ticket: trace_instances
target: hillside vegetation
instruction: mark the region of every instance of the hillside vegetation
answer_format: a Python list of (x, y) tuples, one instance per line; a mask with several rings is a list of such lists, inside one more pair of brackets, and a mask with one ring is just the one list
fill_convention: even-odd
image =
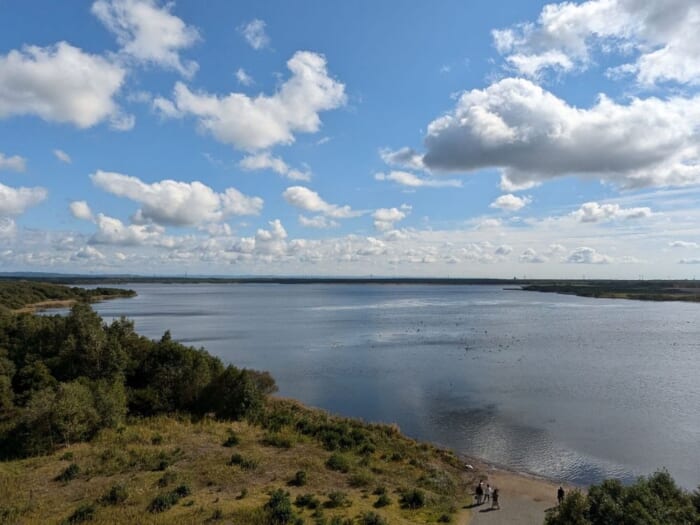
[(43, 282), (19, 280), (0, 280), (0, 313), (27, 308), (31, 309), (54, 305), (59, 302), (69, 305), (77, 301), (90, 302), (119, 297), (131, 297), (136, 295), (134, 291), (114, 288), (99, 287), (92, 289), (86, 289), (78, 287), (71, 287)]

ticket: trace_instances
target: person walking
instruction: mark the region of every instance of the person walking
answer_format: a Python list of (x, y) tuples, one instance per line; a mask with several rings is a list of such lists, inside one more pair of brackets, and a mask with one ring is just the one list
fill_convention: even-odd
[(482, 504), (482, 501), (484, 493), (482, 483), (481, 481), (477, 486), (476, 489), (476, 504), (478, 505)]
[(492, 499), (492, 503), (491, 508), (494, 509), (494, 508), (500, 510), (499, 496), (500, 496), (498, 487), (493, 490)]
[(492, 487), (488, 483), (484, 491), (484, 501), (488, 503), (491, 499), (493, 491)]
[(560, 505), (563, 503), (565, 495), (565, 492), (562, 486), (559, 486), (558, 490), (557, 491), (557, 495), (558, 505)]

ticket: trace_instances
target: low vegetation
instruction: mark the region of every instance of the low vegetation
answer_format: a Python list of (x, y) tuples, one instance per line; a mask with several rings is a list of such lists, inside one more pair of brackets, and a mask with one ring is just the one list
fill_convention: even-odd
[(89, 289), (77, 287), (70, 287), (54, 284), (34, 281), (6, 280), (0, 279), (0, 314), (25, 309), (29, 311), (38, 308), (59, 304), (68, 305), (78, 301), (87, 302), (93, 302), (106, 299), (121, 297), (131, 297), (135, 295), (135, 291), (123, 289), (100, 287)]

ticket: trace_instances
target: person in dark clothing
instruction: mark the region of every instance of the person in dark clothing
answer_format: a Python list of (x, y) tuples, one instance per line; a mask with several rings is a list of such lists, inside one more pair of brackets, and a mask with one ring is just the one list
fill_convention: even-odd
[(496, 487), (493, 492), (492, 499), (492, 503), (491, 508), (494, 509), (492, 508), (500, 509), (499, 496), (500, 496), (498, 487), (497, 489)]
[(478, 506), (482, 503), (483, 493), (483, 488), (481, 483), (479, 483), (476, 488), (476, 502)]
[(561, 486), (558, 488), (557, 495), (558, 504), (560, 505), (562, 504), (565, 496), (565, 492), (562, 486)]

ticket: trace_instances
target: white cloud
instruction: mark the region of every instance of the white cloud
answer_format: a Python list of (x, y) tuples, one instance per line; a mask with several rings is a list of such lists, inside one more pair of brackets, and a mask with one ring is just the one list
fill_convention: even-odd
[(521, 209), (527, 205), (531, 202), (531, 197), (518, 197), (512, 194), (500, 195), (494, 202), (493, 201), (490, 205), (491, 208), (498, 208), (503, 210), (512, 211), (516, 211)]
[(16, 223), (11, 218), (7, 217), (0, 217), (0, 239), (9, 239), (13, 238), (16, 234)]
[(391, 166), (395, 166), (415, 170), (421, 170), (425, 169), (422, 156), (410, 147), (405, 147), (398, 150), (392, 150), (385, 148), (380, 150), (380, 156), (383, 162)]
[(75, 257), (79, 259), (98, 260), (102, 260), (106, 259), (105, 255), (95, 248), (91, 246), (85, 246), (76, 252)]
[[(395, 223), (402, 220), (407, 216), (406, 212), (394, 207), (395, 208), (382, 208), (378, 209), (373, 213), (374, 225), (375, 229), (379, 231), (386, 232), (394, 229)], [(406, 211), (410, 211), (410, 207), (408, 207)]]
[(1, 153), (0, 154), (0, 170), (9, 170), (13, 171), (22, 172), (26, 170), (26, 159), (20, 156), (16, 155), (8, 157)]
[(700, 97), (659, 99), (653, 97), (645, 99), (632, 98), (628, 105), (620, 105), (601, 94), (595, 105), (588, 109), (576, 108), (527, 80), (506, 78), (482, 90), (476, 89), (462, 94), (454, 110), (430, 123), (425, 141), (427, 152), (423, 160), (430, 169), (448, 171), (471, 171), (489, 167), (502, 168), (503, 187), (512, 190), (530, 187), (548, 179), (569, 175), (600, 178), (627, 188), (654, 186), (693, 184), (700, 182), (700, 132), (695, 124), (700, 117)]
[(524, 251), (523, 251), (518, 260), (523, 263), (544, 263), (548, 261), (548, 259), (546, 256), (540, 255), (532, 248), (528, 248)]
[(162, 227), (154, 224), (136, 225), (125, 225), (119, 219), (107, 216), (101, 213), (95, 219), (98, 230), (91, 238), (90, 242), (94, 244), (102, 244), (128, 246), (139, 246), (149, 244), (158, 244), (164, 231)]
[(91, 210), (89, 206), (86, 201), (75, 201), (70, 203), (69, 208), (73, 217), (82, 220), (92, 221), (94, 218)]
[(619, 219), (632, 219), (645, 218), (653, 215), (649, 207), (623, 208), (618, 204), (613, 203), (605, 204), (600, 204), (596, 202), (583, 203), (580, 208), (570, 215), (580, 222), (601, 222)]
[(346, 103), (345, 86), (328, 75), (325, 58), (321, 55), (300, 50), (286, 63), (292, 74), (272, 96), (261, 94), (253, 98), (241, 93), (231, 93), (222, 97), (201, 92), (195, 93), (179, 81), (174, 88), (174, 101), (158, 98), (154, 102), (154, 107), (167, 117), (191, 115), (197, 118), (200, 129), (211, 133), (217, 140), (243, 150), (252, 151), (269, 148), (277, 144), (291, 144), (295, 141), (294, 132), (314, 133), (321, 127), (320, 112), (337, 108)]
[(504, 244), (497, 247), (494, 253), (497, 255), (504, 256), (509, 255), (513, 250), (512, 246)]
[(248, 171), (257, 170), (269, 169), (292, 180), (310, 181), (311, 175), (308, 170), (303, 172), (300, 170), (289, 167), (284, 160), (279, 157), (274, 157), (268, 151), (244, 157), (239, 163), (240, 167)]
[(299, 215), (299, 223), (303, 226), (311, 228), (322, 229), (326, 229), (335, 228), (339, 226), (339, 222), (329, 219), (323, 215), (319, 215), (309, 218), (303, 215)]
[(155, 0), (97, 0), (92, 6), (92, 11), (109, 30), (116, 35), (118, 42), (122, 47), (121, 52), (138, 61), (174, 70), (187, 77), (191, 77), (199, 66), (193, 61), (183, 62), (179, 55), (180, 51), (191, 46), (200, 39), (197, 29), (187, 25), (179, 18), (170, 13), (173, 3), (167, 3), (161, 8)]
[(46, 199), (48, 194), (46, 189), (40, 187), (26, 188), (28, 187), (13, 188), (0, 183), (0, 217), (14, 216), (22, 214), (26, 209), (39, 203)]
[(568, 263), (583, 264), (608, 264), (612, 262), (612, 260), (609, 256), (599, 253), (595, 249), (588, 247), (579, 247), (572, 251), (569, 255), (566, 260)]
[(72, 160), (70, 156), (65, 152), (59, 149), (54, 149), (53, 152), (55, 157), (60, 161), (68, 164), (72, 163)]
[(679, 261), (679, 264), (690, 264), (688, 265), (700, 264), (700, 258), (694, 258), (690, 259), (688, 258), (684, 258)]
[(248, 86), (252, 85), (255, 83), (252, 77), (242, 68), (238, 68), (235, 74), (237, 80), (241, 85)]
[(246, 196), (234, 188), (228, 188), (222, 193), (217, 193), (211, 188), (198, 181), (189, 183), (170, 180), (165, 180), (148, 184), (135, 177), (99, 170), (90, 176), (94, 184), (104, 190), (120, 197), (124, 197), (144, 205), (137, 213), (139, 220), (152, 221), (158, 224), (180, 226), (192, 226), (210, 222), (218, 222), (231, 215), (258, 215), (263, 205), (262, 198)]
[(700, 247), (700, 244), (693, 242), (677, 240), (678, 241), (673, 241), (668, 243), (669, 246), (675, 248), (696, 248)]
[(124, 117), (113, 99), (123, 84), (126, 73), (125, 69), (100, 56), (89, 54), (63, 41), (51, 47), (25, 46), (22, 51), (12, 50), (6, 55), (0, 55), (0, 118), (18, 115), (36, 115), (47, 121), (73, 124), (80, 128), (87, 128), (106, 120), (112, 120), (117, 126)]
[(270, 37), (265, 33), (266, 23), (262, 20), (258, 19), (254, 19), (243, 26), (239, 27), (239, 31), (248, 43), (253, 49), (258, 50), (265, 48), (270, 44)]
[(493, 31), (494, 41), (499, 52), (505, 56), (510, 65), (525, 75), (536, 76), (545, 68), (563, 72), (585, 69), (595, 62), (594, 51), (600, 51), (609, 55), (618, 54), (624, 62), (616, 68), (617, 72), (635, 74), (638, 82), (648, 84), (670, 81), (695, 84), (700, 83), (700, 41), (696, 38), (700, 25), (700, 5), (694, 0), (673, 0), (669, 2), (655, 2), (647, 0), (589, 0), (580, 3), (566, 2), (544, 6), (536, 23), (526, 23), (502, 30)]
[(436, 179), (419, 177), (411, 173), (402, 171), (392, 171), (387, 174), (379, 172), (374, 176), (375, 180), (382, 181), (391, 181), (403, 186), (412, 187), (462, 187), (462, 181), (454, 179)]
[(354, 211), (348, 205), (341, 206), (328, 203), (322, 199), (318, 193), (302, 186), (293, 186), (286, 189), (283, 193), (284, 199), (291, 205), (309, 212), (316, 213), (320, 213), (328, 217), (336, 219), (340, 219), (356, 217), (365, 213), (361, 211)]

